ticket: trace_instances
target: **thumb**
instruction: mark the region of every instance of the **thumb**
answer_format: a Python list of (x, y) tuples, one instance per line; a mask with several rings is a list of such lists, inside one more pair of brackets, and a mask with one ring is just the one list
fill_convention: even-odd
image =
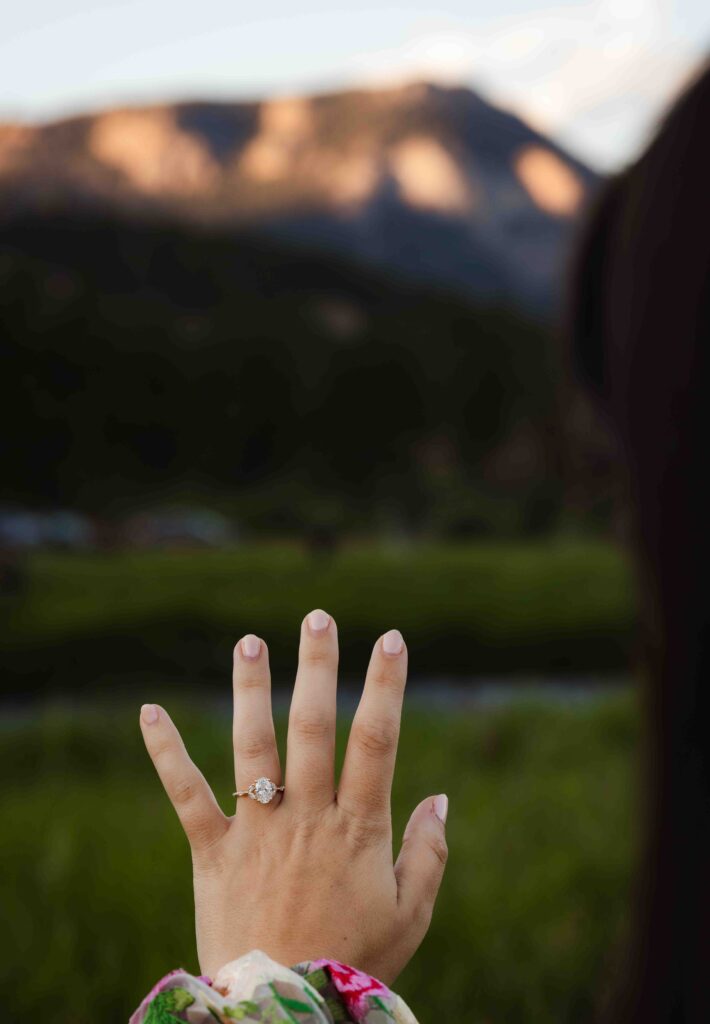
[(395, 875), (398, 886), (398, 900), (404, 911), (422, 919), (428, 927), (436, 898), (441, 883), (448, 854), (445, 832), (445, 825), (448, 809), (448, 797), (443, 794), (423, 800), (414, 810), (405, 829), (401, 850), (395, 865)]

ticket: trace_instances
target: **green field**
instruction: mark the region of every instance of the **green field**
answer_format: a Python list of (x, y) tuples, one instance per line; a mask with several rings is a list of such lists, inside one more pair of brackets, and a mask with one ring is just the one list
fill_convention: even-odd
[[(632, 850), (632, 761), (637, 729), (635, 703), (628, 692), (564, 706), (527, 702), (503, 709), (450, 714), (409, 711), (405, 716), (394, 798), (396, 835), (400, 834), (411, 807), (427, 793), (449, 792), (449, 866), (429, 937), (397, 985), (424, 1024), (446, 1020), (476, 1024), (585, 1022), (604, 990), (624, 919)], [(124, 1020), (157, 978), (177, 964), (195, 970), (189, 851), (140, 742), (136, 708), (104, 701), (90, 710), (57, 709), (31, 712), (22, 722), (4, 720), (0, 759), (3, 777), (3, 870), (0, 881), (6, 948), (2, 958), (4, 1019), (79, 1024)], [(203, 702), (179, 703), (155, 685), (139, 696), (165, 702), (226, 809), (231, 804), (229, 721)]]
[(297, 544), (263, 544), (225, 550), (78, 555), (41, 553), (28, 560), (26, 592), (1, 608), (0, 657), (6, 669), (3, 686), (50, 688), (60, 692), (105, 680), (113, 688), (118, 677), (146, 671), (220, 682), (229, 668), (232, 644), (245, 632), (257, 632), (268, 641), (276, 682), (292, 678), (300, 620), (311, 607), (324, 606), (338, 621), (345, 673), (360, 674), (375, 638), (388, 627), (399, 626), (407, 639), (414, 674), (472, 676), (483, 673), (617, 671), (626, 667), (634, 620), (632, 585), (627, 560), (619, 548), (597, 541), (556, 540), (535, 542), (391, 547), (352, 544), (328, 558), (316, 558)]

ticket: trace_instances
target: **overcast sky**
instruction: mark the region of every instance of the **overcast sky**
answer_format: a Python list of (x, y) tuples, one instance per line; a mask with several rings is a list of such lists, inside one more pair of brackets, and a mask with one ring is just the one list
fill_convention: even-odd
[(123, 0), (6, 0), (0, 20), (0, 118), (41, 120), (111, 104), (180, 98), (250, 98), (425, 78), (473, 85), (493, 100), (512, 108), (599, 168), (615, 168), (633, 156), (658, 116), (702, 57), (710, 40), (710, 4), (705, 0), (572, 0), (553, 5), (522, 0), (449, 0), (434, 8), (430, 0), (410, 0), (397, 4), (382, 0), (262, 0), (246, 3), (235, 0)]

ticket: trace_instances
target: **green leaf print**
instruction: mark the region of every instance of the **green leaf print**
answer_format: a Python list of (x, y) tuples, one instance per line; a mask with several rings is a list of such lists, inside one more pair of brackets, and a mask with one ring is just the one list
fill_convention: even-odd
[(194, 996), (185, 989), (180, 987), (175, 987), (158, 994), (149, 1005), (144, 1024), (184, 1024), (183, 1018), (175, 1016), (173, 1011), (180, 1012), (194, 1002)]
[(384, 1003), (379, 996), (370, 996), (370, 1002), (376, 1007), (384, 1012), (389, 1017), (394, 1020), (395, 1018), (393, 1013)]
[(313, 1008), (311, 1004), (294, 999), (282, 996), (278, 996), (279, 1001), (282, 1006), (299, 1013), (311, 1013)]
[(270, 983), (270, 988), (277, 1003), (281, 1007), (286, 1011), (288, 1020), (293, 1024), (299, 1024), (293, 1013), (312, 1013), (313, 1009), (313, 1005), (299, 1000), (281, 995), (274, 984)]
[(222, 1010), (223, 1017), (238, 1020), (243, 1020), (250, 1016), (256, 1018), (261, 1011), (259, 1005), (250, 1000), (242, 1000), (236, 1006)]

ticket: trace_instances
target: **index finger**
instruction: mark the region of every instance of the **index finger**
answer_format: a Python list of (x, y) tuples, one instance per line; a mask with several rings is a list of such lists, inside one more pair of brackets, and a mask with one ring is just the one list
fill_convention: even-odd
[(200, 852), (207, 849), (223, 836), (230, 824), (221, 810), (207, 781), (189, 757), (179, 732), (164, 709), (158, 705), (146, 704), (141, 708), (140, 723), (146, 748), (169, 798), (180, 820), (193, 852)]
[(378, 639), (373, 650), (362, 695), (352, 724), (337, 796), (337, 802), (348, 811), (359, 816), (366, 816), (372, 820), (389, 819), (391, 794), (407, 670), (407, 650), (399, 630), (391, 630)]

